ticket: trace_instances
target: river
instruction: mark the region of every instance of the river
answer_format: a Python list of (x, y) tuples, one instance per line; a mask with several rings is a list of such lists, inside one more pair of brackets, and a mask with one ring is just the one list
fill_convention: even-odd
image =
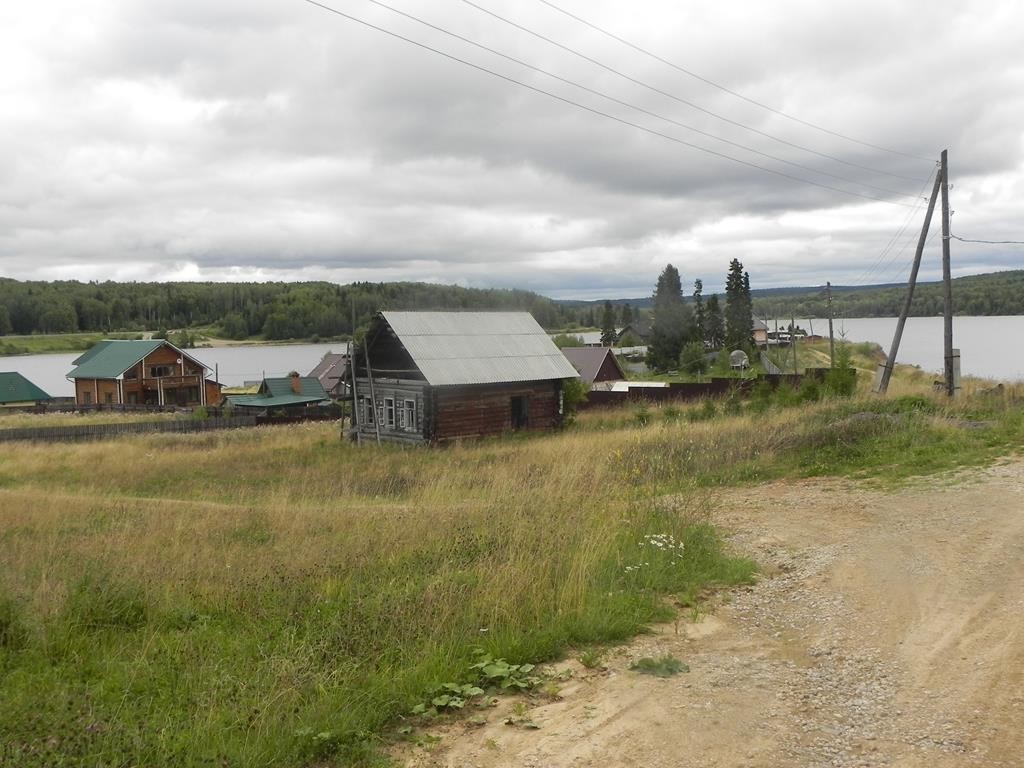
[[(1024, 381), (1024, 316), (963, 316), (953, 318), (953, 347), (961, 349), (961, 375), (1008, 381)], [(897, 363), (917, 365), (925, 370), (940, 373), (943, 369), (943, 317), (908, 317), (897, 356)], [(878, 342), (888, 354), (898, 318), (836, 318), (833, 325), (836, 338), (854, 342), (865, 341)], [(805, 330), (828, 337), (828, 319), (798, 319), (796, 324)], [(769, 327), (774, 329), (774, 321), (769, 321)], [(779, 318), (779, 327), (783, 328), (783, 320)]]
[[(954, 317), (954, 347), (961, 349), (961, 375), (1024, 382), (1024, 316), (1003, 316), (999, 317)], [(329, 344), (257, 345), (199, 348), (187, 352), (216, 371), (222, 384), (230, 386), (261, 380), (265, 376), (283, 376), (294, 370), (304, 375), (313, 369), (327, 351), (345, 352), (345, 343)], [(74, 396), (74, 387), (66, 377), (79, 353), (14, 356), (0, 356), (0, 371), (18, 371), (53, 396)], [(917, 365), (926, 370), (940, 372), (943, 367), (943, 330), (941, 317), (913, 317), (908, 319), (898, 355), (898, 362)], [(870, 341), (879, 343), (888, 352), (897, 318), (842, 318), (834, 321), (835, 336), (850, 341)], [(821, 335), (828, 334), (827, 319), (797, 319), (797, 325)]]
[[(189, 349), (187, 353), (209, 367), (211, 378), (216, 372), (222, 384), (229, 386), (241, 385), (248, 381), (259, 381), (263, 378), (285, 376), (293, 370), (305, 375), (311, 371), (327, 352), (345, 352), (347, 346), (343, 341), (332, 344), (247, 345)], [(0, 356), (0, 371), (18, 371), (51, 395), (57, 397), (74, 396), (74, 384), (65, 377), (74, 367), (72, 362), (83, 352), (10, 356)]]

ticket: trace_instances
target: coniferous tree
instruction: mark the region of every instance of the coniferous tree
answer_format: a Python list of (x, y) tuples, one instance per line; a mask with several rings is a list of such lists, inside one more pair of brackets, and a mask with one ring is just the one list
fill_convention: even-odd
[(702, 293), (702, 282), (699, 278), (694, 281), (693, 297), (694, 301), (694, 333), (695, 339), (703, 343), (706, 333), (706, 313)]
[(616, 339), (614, 309), (610, 301), (606, 300), (604, 305), (601, 328), (601, 342), (602, 346), (609, 347), (613, 345)]
[(693, 336), (693, 321), (691, 309), (684, 303), (679, 271), (669, 263), (658, 278), (653, 298), (653, 320), (647, 358), (648, 364), (657, 370), (666, 370), (677, 366), (680, 353), (685, 343)]
[(621, 322), (623, 326), (628, 325), (633, 322), (633, 314), (631, 306), (627, 301), (621, 308)]
[(709, 297), (706, 306), (705, 333), (704, 340), (709, 349), (718, 350), (725, 344), (725, 324), (717, 293)]
[(752, 308), (750, 296), (749, 277), (745, 275), (742, 263), (734, 258), (730, 263), (726, 282), (725, 333), (725, 343), (728, 350), (744, 349), (752, 346)]

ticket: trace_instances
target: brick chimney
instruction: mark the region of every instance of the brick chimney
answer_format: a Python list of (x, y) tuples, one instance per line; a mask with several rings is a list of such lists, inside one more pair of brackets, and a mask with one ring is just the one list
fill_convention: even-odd
[(301, 394), (301, 384), (299, 372), (293, 371), (289, 374), (291, 381), (291, 388), (294, 394)]

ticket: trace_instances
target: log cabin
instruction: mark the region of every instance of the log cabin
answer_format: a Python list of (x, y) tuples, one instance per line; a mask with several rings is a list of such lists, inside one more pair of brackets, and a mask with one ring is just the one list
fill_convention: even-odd
[(531, 315), (525, 312), (403, 312), (383, 311), (375, 315), (354, 361), (354, 437), (359, 440), (417, 443), (433, 443), (500, 434), (518, 430), (550, 430), (562, 424), (562, 384), (578, 374)]
[(75, 401), (78, 406), (101, 405), (139, 405), (191, 407), (217, 404), (220, 400), (220, 384), (206, 377), (207, 367), (166, 340), (102, 340), (74, 361), (75, 368), (66, 376), (75, 383)]

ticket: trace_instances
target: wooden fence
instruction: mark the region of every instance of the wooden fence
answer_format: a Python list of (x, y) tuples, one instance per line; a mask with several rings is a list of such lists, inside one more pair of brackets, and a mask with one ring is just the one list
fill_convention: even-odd
[(713, 378), (706, 382), (674, 382), (665, 387), (634, 387), (627, 391), (613, 391), (593, 390), (587, 394), (587, 401), (581, 405), (581, 409), (619, 405), (629, 402), (644, 401), (654, 403), (692, 400), (711, 397), (721, 397), (734, 392), (747, 395), (759, 381), (767, 381), (773, 389), (783, 384), (793, 387), (799, 387), (803, 379), (803, 375), (787, 374), (764, 374), (756, 378)]
[(64, 442), (97, 440), (129, 435), (153, 433), (187, 433), (257, 426), (257, 416), (242, 416), (240, 417), (197, 419), (179, 419), (162, 421), (130, 422), (17, 428), (0, 430), (0, 442), (21, 441)]
[(122, 436), (155, 433), (188, 433), (310, 421), (338, 420), (344, 411), (338, 406), (326, 406), (287, 413), (273, 414), (241, 414), (226, 412), (222, 415), (204, 418), (182, 418), (159, 421), (150, 421), (16, 428), (0, 430), (0, 443), (15, 441), (66, 442), (109, 439)]

